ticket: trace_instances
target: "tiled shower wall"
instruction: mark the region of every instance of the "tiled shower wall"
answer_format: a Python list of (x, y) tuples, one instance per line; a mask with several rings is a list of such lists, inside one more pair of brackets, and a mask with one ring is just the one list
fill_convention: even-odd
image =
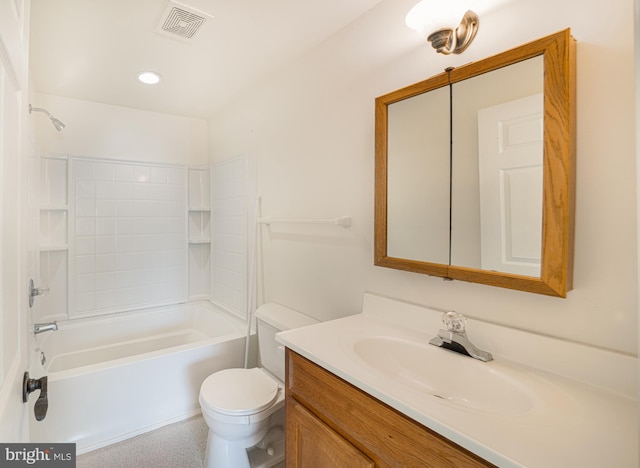
[(164, 165), (93, 159), (60, 155), (48, 155), (41, 158), (40, 201), (40, 277), (36, 283), (50, 290), (49, 294), (39, 299), (42, 311), (36, 319), (59, 320), (211, 298), (211, 181), (209, 168)]
[(73, 231), (74, 238), (70, 251), (71, 285), (69, 315), (132, 309), (138, 307), (187, 301), (186, 251), (187, 247), (185, 203), (187, 168), (71, 159), (71, 218), (74, 222)]

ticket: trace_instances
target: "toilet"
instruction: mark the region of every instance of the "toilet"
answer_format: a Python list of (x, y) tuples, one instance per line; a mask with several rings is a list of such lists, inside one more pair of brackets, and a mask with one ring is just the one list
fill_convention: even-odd
[(274, 339), (277, 332), (318, 323), (315, 319), (274, 303), (268, 303), (259, 307), (255, 313), (259, 348), (259, 367), (248, 369), (236, 368), (219, 371), (206, 378), (200, 388), (199, 401), (204, 419), (209, 428), (204, 464), (205, 468), (270, 468), (284, 461), (284, 347)]

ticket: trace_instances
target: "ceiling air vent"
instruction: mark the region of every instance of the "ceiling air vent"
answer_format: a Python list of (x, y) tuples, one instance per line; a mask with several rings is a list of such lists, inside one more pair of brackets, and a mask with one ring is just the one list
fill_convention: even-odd
[(208, 19), (213, 18), (213, 16), (178, 2), (170, 1), (155, 31), (172, 38), (190, 41), (201, 28)]

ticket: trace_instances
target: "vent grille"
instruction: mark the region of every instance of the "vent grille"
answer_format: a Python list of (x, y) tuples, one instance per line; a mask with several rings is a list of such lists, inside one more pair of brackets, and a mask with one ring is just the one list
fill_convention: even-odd
[(169, 33), (174, 34), (189, 39), (191, 39), (204, 23), (205, 23), (206, 19), (183, 9), (174, 6), (169, 13), (161, 28), (163, 30)]
[(213, 16), (190, 7), (175, 1), (170, 1), (156, 28), (156, 32), (177, 39), (190, 41), (202, 27), (209, 18), (213, 18)]

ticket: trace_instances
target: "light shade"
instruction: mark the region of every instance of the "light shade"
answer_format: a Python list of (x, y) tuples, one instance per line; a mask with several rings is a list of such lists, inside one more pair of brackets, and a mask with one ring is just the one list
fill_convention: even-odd
[(413, 7), (407, 15), (405, 21), (408, 27), (417, 31), (421, 37), (426, 38), (437, 51), (442, 54), (461, 53), (468, 47), (473, 40), (478, 28), (479, 18), (470, 8), (473, 0), (422, 0)]
[(454, 29), (458, 24), (467, 10), (471, 9), (472, 3), (468, 0), (421, 0), (407, 14), (405, 21), (408, 27), (415, 30), (424, 38), (436, 30), (444, 28)]
[(161, 78), (159, 74), (155, 72), (151, 71), (143, 71), (139, 73), (138, 73), (137, 77), (140, 82), (146, 84), (156, 84), (160, 82)]

